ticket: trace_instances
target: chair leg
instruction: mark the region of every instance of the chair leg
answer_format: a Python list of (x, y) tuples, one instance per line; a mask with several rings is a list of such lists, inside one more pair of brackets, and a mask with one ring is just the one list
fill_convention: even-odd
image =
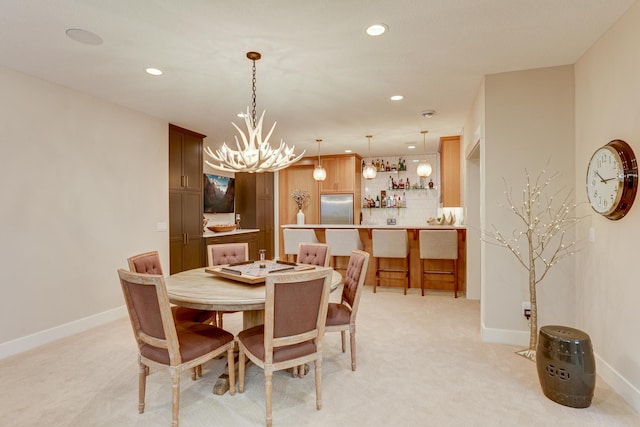
[(420, 280), (421, 292), (421, 296), (424, 296), (424, 267), (425, 259), (422, 259), (421, 257), (420, 270)]
[(409, 286), (409, 279), (410, 263), (410, 259), (409, 254), (406, 259), (406, 267), (404, 285), (404, 295), (407, 295), (407, 290)]
[(292, 371), (292, 377), (298, 377), (298, 366), (296, 365), (297, 366), (293, 366)]
[(322, 363), (321, 355), (318, 355), (318, 359), (315, 360), (315, 375), (316, 397), (316, 406), (319, 411), (322, 407), (322, 389), (321, 366), (321, 361)]
[(198, 375), (198, 371), (197, 369), (198, 367), (196, 366), (191, 369), (191, 377), (192, 381), (195, 381), (197, 379)]
[(270, 369), (265, 369), (265, 392), (266, 414), (266, 423), (267, 427), (272, 427), (272, 373)]
[(350, 330), (350, 347), (351, 361), (351, 365), (352, 371), (356, 371), (356, 329), (355, 325), (351, 325)]
[(341, 332), (342, 351), (344, 353), (346, 350), (346, 332), (347, 331), (343, 330)]
[(245, 369), (245, 355), (241, 348), (239, 351), (239, 357), (238, 364), (239, 362), (238, 374), (239, 378), (238, 379), (238, 389), (239, 393), (243, 393), (244, 391)]
[(222, 311), (218, 311), (217, 314), (217, 327), (222, 329), (223, 327), (223, 313)]
[(145, 403), (146, 378), (148, 372), (148, 367), (141, 362), (139, 362), (139, 403), (138, 407), (139, 413), (144, 413)]
[(170, 370), (172, 386), (172, 427), (178, 427), (179, 423), (179, 412), (180, 390), (180, 370), (175, 368), (171, 368)]
[(454, 287), (454, 297), (457, 298), (458, 286), (458, 266), (457, 259), (455, 259), (454, 258), (453, 263)]
[(229, 391), (231, 396), (235, 395), (236, 389), (235, 367), (234, 352), (234, 345), (228, 349), (227, 354), (227, 362), (229, 374), (228, 373), (229, 379), (230, 388)]
[(375, 276), (375, 278), (373, 288), (373, 293), (376, 293), (376, 288), (379, 283), (380, 278), (379, 273), (379, 258), (374, 258)]

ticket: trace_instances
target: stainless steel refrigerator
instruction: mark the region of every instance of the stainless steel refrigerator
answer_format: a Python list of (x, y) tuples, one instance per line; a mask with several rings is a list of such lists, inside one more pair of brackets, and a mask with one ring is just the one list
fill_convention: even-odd
[(320, 196), (320, 224), (354, 224), (354, 194), (324, 194)]

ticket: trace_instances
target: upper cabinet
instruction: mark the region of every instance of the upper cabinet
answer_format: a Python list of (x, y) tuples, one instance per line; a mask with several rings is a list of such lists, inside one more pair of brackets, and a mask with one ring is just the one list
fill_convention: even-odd
[(204, 135), (199, 134), (170, 124), (169, 129), (169, 188), (176, 190), (186, 190), (201, 191), (203, 183), (203, 159), (202, 148)]
[(320, 193), (354, 193), (360, 186), (360, 159), (354, 155), (338, 155), (336, 156), (327, 156), (321, 158), (321, 164), (326, 169), (327, 175), (325, 181), (320, 181)]
[(460, 136), (440, 137), (439, 151), (440, 155), (441, 187), (442, 207), (457, 207), (461, 206), (460, 189)]

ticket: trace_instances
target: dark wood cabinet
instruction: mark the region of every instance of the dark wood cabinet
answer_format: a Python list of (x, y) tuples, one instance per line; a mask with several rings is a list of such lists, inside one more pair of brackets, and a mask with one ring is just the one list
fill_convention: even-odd
[(241, 215), (241, 227), (248, 229), (259, 229), (257, 239), (258, 249), (265, 249), (267, 259), (271, 259), (275, 258), (274, 245), (274, 174), (266, 172), (264, 173), (235, 173), (235, 213)]
[(170, 251), (170, 274), (204, 266), (202, 255), (203, 239), (203, 198), (202, 194), (203, 168), (202, 145), (205, 136), (170, 124), (169, 129), (169, 229)]

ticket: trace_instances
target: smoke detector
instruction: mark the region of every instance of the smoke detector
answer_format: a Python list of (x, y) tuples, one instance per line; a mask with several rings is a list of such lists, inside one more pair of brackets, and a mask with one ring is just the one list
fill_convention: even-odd
[(436, 113), (436, 111), (434, 110), (425, 110), (421, 112), (421, 115), (426, 118), (430, 118), (434, 116)]

